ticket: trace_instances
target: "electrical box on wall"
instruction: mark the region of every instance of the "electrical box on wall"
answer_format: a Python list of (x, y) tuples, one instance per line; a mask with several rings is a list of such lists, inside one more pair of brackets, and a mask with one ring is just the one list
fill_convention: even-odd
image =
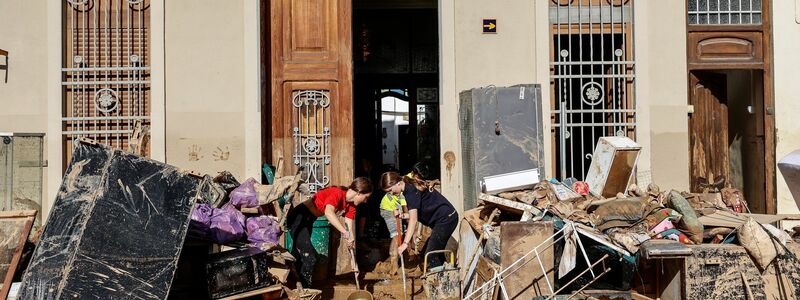
[[(43, 154), (43, 140), (44, 134), (16, 133), (0, 133), (0, 211), (23, 210), (36, 210), (41, 212), (43, 169), (44, 165)], [(35, 227), (41, 224), (41, 213), (36, 215)]]

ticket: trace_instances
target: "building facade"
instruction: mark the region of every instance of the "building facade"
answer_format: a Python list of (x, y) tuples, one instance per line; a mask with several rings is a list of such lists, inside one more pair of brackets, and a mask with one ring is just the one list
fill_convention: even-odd
[[(464, 210), (458, 117), (458, 92), (475, 87), (538, 83), (542, 86), (544, 130), (551, 135), (544, 139), (546, 176), (582, 178), (591, 160), (590, 153), (599, 135), (632, 136), (643, 148), (637, 169), (638, 181), (680, 190), (695, 189), (721, 175), (733, 185), (750, 191), (751, 208), (768, 213), (798, 213), (785, 182), (775, 168), (777, 159), (800, 147), (800, 125), (793, 120), (800, 109), (800, 96), (793, 90), (800, 65), (800, 1), (702, 0), (503, 0), (490, 2), (470, 0), (408, 1), (386, 0), (245, 0), (225, 2), (172, 0), (86, 0), (40, 1), (9, 0), (0, 2), (0, 64), (0, 131), (45, 133), (46, 161), (42, 209), (48, 212), (62, 178), (72, 139), (86, 136), (122, 148), (129, 147), (131, 133), (149, 126), (150, 139), (144, 154), (176, 166), (205, 173), (228, 170), (241, 179), (260, 176), (262, 164), (283, 162), (285, 174), (300, 166), (313, 167), (318, 185), (343, 184), (353, 175), (375, 173), (379, 166), (406, 170), (410, 161), (428, 160), (441, 178), (443, 192), (459, 210)], [(398, 120), (389, 131), (401, 138), (383, 148), (382, 117)], [(404, 109), (387, 109), (386, 99), (406, 105)], [(483, 33), (488, 20), (495, 32)], [(426, 140), (408, 147), (403, 141)]]

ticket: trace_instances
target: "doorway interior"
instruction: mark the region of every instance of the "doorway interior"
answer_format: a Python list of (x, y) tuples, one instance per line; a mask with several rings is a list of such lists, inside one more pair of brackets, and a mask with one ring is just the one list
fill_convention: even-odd
[(689, 118), (690, 137), (691, 185), (692, 192), (699, 192), (705, 189), (717, 189), (721, 186), (737, 188), (742, 191), (752, 213), (767, 213), (766, 174), (765, 118), (763, 82), (763, 70), (711, 70), (690, 72), (690, 104), (694, 108)]
[[(406, 175), (416, 163), (423, 163), (429, 171), (426, 180), (439, 178), (440, 139), (439, 134), (439, 45), (437, 0), (423, 0), (405, 1), (387, 0), (354, 0), (352, 21), (353, 45), (353, 77), (354, 172), (356, 176), (367, 176), (379, 188), (381, 173), (393, 170)], [(360, 240), (377, 241), (375, 247), (385, 246), (389, 234), (378, 208), (384, 193), (378, 189), (367, 203), (359, 207), (359, 230)]]
[(354, 74), (353, 95), (355, 176), (367, 176), (376, 181), (383, 171), (409, 172), (416, 163), (421, 162), (430, 170), (429, 179), (439, 178), (439, 130), (438, 17), (435, 1), (419, 4), (411, 8), (404, 6), (399, 8), (391, 2), (378, 5), (377, 1), (355, 1), (353, 19), (353, 62)]

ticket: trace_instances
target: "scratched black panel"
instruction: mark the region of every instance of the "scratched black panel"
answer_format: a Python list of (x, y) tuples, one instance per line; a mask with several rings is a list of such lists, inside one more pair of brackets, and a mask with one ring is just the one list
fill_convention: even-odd
[(213, 299), (217, 299), (269, 286), (275, 284), (276, 282), (268, 271), (269, 264), (273, 258), (265, 252), (257, 248), (244, 248), (213, 254), (206, 266), (209, 292)]
[[(162, 163), (115, 150), (111, 159), (105, 159), (103, 164), (86, 164), (83, 168), (85, 172), (97, 170), (92, 186), (87, 186), (83, 191), (70, 194), (59, 194), (42, 236), (43, 240), (51, 239), (51, 235), (67, 235), (57, 239), (71, 239), (73, 243), (65, 247), (56, 243), (37, 247), (30, 267), (24, 277), (21, 299), (165, 299), (174, 275), (179, 254), (187, 231), (191, 208), (197, 195), (199, 180)], [(100, 146), (82, 145), (77, 146), (78, 151), (107, 151)], [(82, 180), (81, 174), (70, 180), (70, 172), (62, 185), (62, 190), (68, 189), (70, 182)], [(80, 206), (69, 204), (77, 201), (87, 202)], [(70, 168), (74, 168), (79, 159), (73, 159)], [(91, 162), (103, 157), (97, 154)], [(35, 267), (42, 262), (48, 262), (40, 267)]]
[(20, 299), (54, 299), (56, 287), (61, 281), (61, 275), (66, 272), (66, 262), (70, 260), (78, 246), (79, 239), (82, 233), (82, 226), (87, 220), (97, 194), (95, 192), (100, 184), (109, 162), (110, 153), (99, 147), (89, 147), (81, 145), (76, 147), (73, 153), (72, 160), (66, 171), (65, 176), (33, 257), (23, 277)]

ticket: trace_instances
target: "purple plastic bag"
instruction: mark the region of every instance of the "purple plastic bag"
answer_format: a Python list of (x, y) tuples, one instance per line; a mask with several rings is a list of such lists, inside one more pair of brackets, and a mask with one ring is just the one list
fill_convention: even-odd
[(201, 203), (196, 203), (192, 212), (188, 231), (187, 235), (191, 237), (203, 239), (207, 239), (211, 222), (211, 217), (214, 209), (209, 204)]
[(237, 208), (246, 207), (246, 208), (259, 206), (257, 194), (254, 187), (255, 179), (249, 177), (245, 182), (235, 189), (230, 193), (230, 203), (237, 207)]
[(214, 209), (210, 221), (210, 239), (218, 243), (223, 244), (240, 240), (245, 236), (244, 223), (245, 219), (244, 215), (235, 208), (227, 204), (220, 209)]
[(278, 244), (281, 230), (279, 224), (273, 219), (267, 216), (259, 216), (257, 217), (252, 217), (247, 219), (246, 224), (248, 241), (254, 244), (261, 244), (265, 243)]

